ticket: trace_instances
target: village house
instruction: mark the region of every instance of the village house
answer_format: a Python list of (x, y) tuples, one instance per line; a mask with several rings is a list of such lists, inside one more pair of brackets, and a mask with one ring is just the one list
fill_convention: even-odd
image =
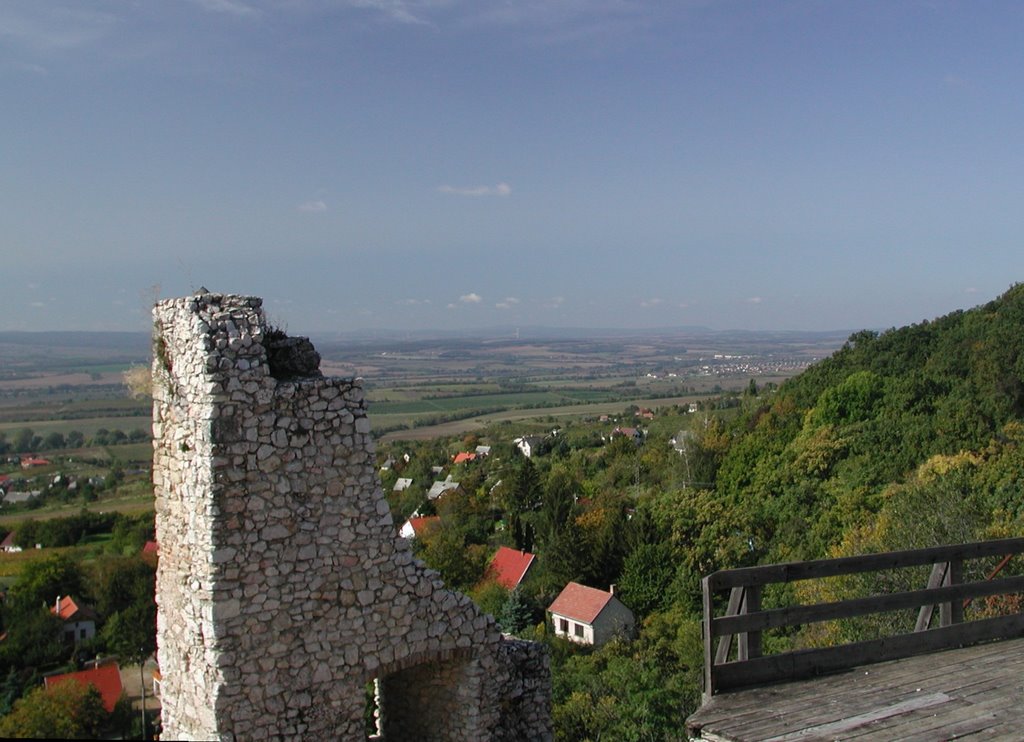
[(421, 538), (432, 529), (439, 527), (440, 523), (440, 516), (419, 516), (416, 512), (411, 516), (405, 521), (399, 530), (399, 536), (406, 539)]
[(95, 614), (92, 609), (84, 605), (80, 606), (69, 596), (58, 596), (50, 612), (60, 618), (63, 622), (64, 640), (75, 643), (92, 638), (95, 634)]
[(490, 455), (491, 447), (484, 445), (479, 445), (475, 448), (475, 452), (478, 457), (485, 457)]
[(450, 474), (444, 481), (435, 481), (431, 487), (427, 494), (428, 499), (432, 501), (437, 499), (453, 491), (460, 489), (460, 483), (452, 480)]
[(117, 663), (110, 663), (93, 668), (76, 672), (48, 676), (44, 678), (44, 684), (46, 688), (51, 688), (66, 682), (74, 682), (86, 686), (93, 685), (100, 694), (104, 708), (108, 713), (112, 712), (121, 696), (123, 688), (119, 667)]
[(15, 543), (16, 531), (10, 531), (0, 543), (0, 551), (7, 553), (14, 553), (21, 552), (22, 548)]
[(412, 484), (413, 480), (410, 478), (403, 478), (399, 477), (396, 481), (393, 487), (393, 492), (401, 492), (409, 488)]
[(632, 637), (635, 627), (635, 620), (632, 612), (615, 597), (613, 593), (570, 582), (548, 608), (556, 635), (578, 643), (599, 646), (616, 637)]
[(477, 454), (473, 452), (460, 452), (453, 457), (453, 463), (457, 465), (459, 464), (466, 463), (473, 461), (477, 458)]
[(618, 437), (629, 437), (636, 445), (640, 445), (643, 439), (643, 432), (637, 428), (631, 427), (616, 427), (611, 433), (608, 440), (613, 440)]
[(45, 466), (49, 466), (51, 462), (44, 458), (34, 457), (32, 456), (22, 457), (20, 464), (21, 468), (26, 469)]
[(514, 443), (520, 451), (526, 458), (530, 458), (537, 452), (540, 445), (543, 441), (543, 438), (539, 436), (525, 436), (514, 439)]
[(513, 590), (520, 585), (536, 561), (535, 554), (501, 546), (492, 558), (488, 568), (489, 575), (499, 584), (509, 590)]

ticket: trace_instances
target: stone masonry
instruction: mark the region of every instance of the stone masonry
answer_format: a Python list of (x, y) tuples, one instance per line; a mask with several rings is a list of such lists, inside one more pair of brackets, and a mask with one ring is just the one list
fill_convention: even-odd
[(502, 636), (493, 618), (480, 612), (468, 598), (445, 588), (436, 574), (414, 559), (405, 540), (399, 539), (376, 474), (374, 447), (360, 381), (323, 378), (317, 369), (319, 357), (308, 342), (268, 329), (259, 298), (203, 292), (161, 302), (154, 308), (154, 478), (160, 559), (157, 578), (158, 656), (162, 674), (163, 736), (167, 739), (261, 740), (266, 738), (428, 740), (550, 740), (551, 736), (548, 659), (541, 646)]

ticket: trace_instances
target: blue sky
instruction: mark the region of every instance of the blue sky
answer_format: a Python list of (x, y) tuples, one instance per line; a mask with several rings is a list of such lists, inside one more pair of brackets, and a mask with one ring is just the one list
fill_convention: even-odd
[(903, 325), (987, 301), (1023, 278), (1024, 193), (1024, 5), (1016, 2), (489, 0), (4, 0), (0, 4), (0, 248), (2, 263), (0, 329), (147, 329), (151, 297), (181, 295), (197, 288), (262, 295), (271, 318), (298, 332), (383, 328), (465, 328), (510, 325), (626, 327), (704, 325), (720, 329), (860, 329)]

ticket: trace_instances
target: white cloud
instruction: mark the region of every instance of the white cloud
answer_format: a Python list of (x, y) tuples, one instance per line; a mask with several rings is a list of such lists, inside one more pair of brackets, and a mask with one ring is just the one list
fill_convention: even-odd
[(752, 304), (759, 304), (763, 302), (762, 297), (758, 296), (754, 296), (747, 299), (746, 302)]
[(7, 38), (36, 51), (49, 52), (76, 49), (93, 45), (102, 39), (120, 22), (120, 18), (110, 13), (83, 7), (64, 8), (43, 3), (33, 3), (20, 9), (0, 6), (0, 38)]
[(432, 300), (425, 299), (407, 298), (396, 303), (402, 305), (409, 306), (430, 305)]
[(477, 304), (482, 302), (482, 297), (474, 292), (463, 295), (459, 297), (459, 302), (466, 304)]
[(239, 0), (190, 0), (204, 10), (210, 12), (227, 14), (239, 17), (253, 17), (261, 15), (261, 11)]
[(34, 301), (30, 303), (30, 307), (31, 306), (35, 308), (42, 308), (46, 306), (46, 303), (41, 301)]
[(298, 211), (306, 213), (317, 213), (326, 211), (328, 207), (323, 200), (315, 200), (302, 203), (297, 208)]
[(560, 308), (563, 303), (565, 303), (565, 298), (562, 296), (555, 296), (543, 303), (543, 307), (547, 309), (556, 309)]
[(664, 303), (663, 299), (656, 297), (640, 301), (640, 307), (648, 308), (658, 306)]
[(443, 185), (438, 187), (438, 191), (445, 194), (473, 197), (492, 196), (506, 197), (510, 195), (512, 191), (511, 187), (507, 183), (501, 182), (493, 186), (456, 187), (449, 185)]
[(510, 309), (514, 306), (520, 303), (519, 299), (515, 297), (507, 297), (503, 300), (495, 304), (495, 307), (499, 309)]
[(977, 288), (972, 286), (965, 289), (965, 293), (969, 294), (973, 294), (977, 293), (978, 289)]
[(354, 7), (376, 10), (391, 20), (404, 24), (433, 26), (434, 24), (422, 17), (420, 12), (430, 10), (432, 3), (414, 3), (403, 0), (349, 0), (349, 4)]

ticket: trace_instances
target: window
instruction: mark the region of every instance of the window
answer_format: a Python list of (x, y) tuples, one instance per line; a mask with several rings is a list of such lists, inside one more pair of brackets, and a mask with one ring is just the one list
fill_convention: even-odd
[(573, 626), (573, 632), (577, 637), (584, 638), (584, 626), (576, 622)]
[(560, 632), (566, 634), (569, 632), (569, 624), (568, 620), (563, 618), (559, 618), (558, 621), (559, 626), (558, 627)]

